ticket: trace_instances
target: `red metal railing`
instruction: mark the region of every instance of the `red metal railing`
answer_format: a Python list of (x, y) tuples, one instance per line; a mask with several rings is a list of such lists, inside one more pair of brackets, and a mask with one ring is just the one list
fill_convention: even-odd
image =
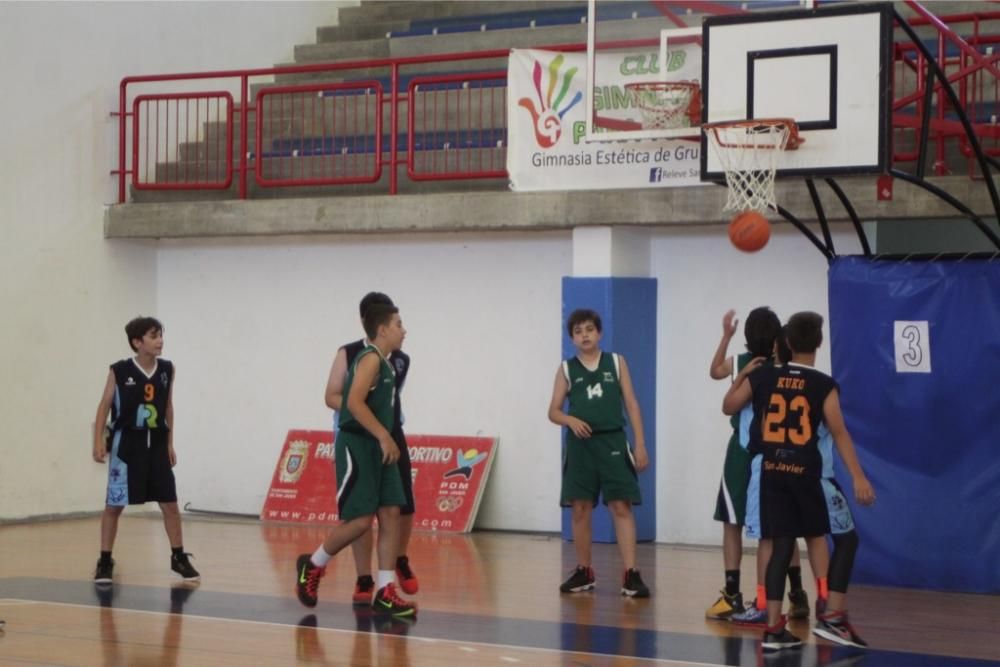
[[(935, 47), (932, 51), (956, 92), (987, 155), (1000, 156), (1000, 127), (997, 123), (997, 115), (1000, 110), (1000, 54), (980, 53), (981, 48), (991, 50), (1000, 42), (1000, 35), (982, 33), (983, 22), (1000, 20), (1000, 11), (956, 14), (936, 17), (914, 0), (907, 0), (907, 5), (919, 14), (908, 22), (914, 27), (929, 26), (936, 28)], [(896, 42), (895, 57), (899, 67), (893, 68), (893, 88), (896, 94), (892, 107), (893, 113), (892, 124), (898, 135), (912, 130), (912, 148), (902, 147), (897, 140), (893, 155), (894, 162), (912, 162), (918, 159), (919, 151), (918, 140), (922, 115), (928, 100), (932, 106), (927, 140), (933, 144), (933, 170), (936, 175), (948, 174), (948, 145), (954, 141), (961, 155), (965, 157), (969, 176), (976, 178), (978, 166), (962, 124), (953, 116), (954, 110), (948, 102), (940, 83), (935, 80), (928, 96), (925, 57), (912, 42)], [(962, 28), (965, 37), (956, 32), (958, 27)], [(949, 45), (956, 53), (949, 55)]]
[[(401, 151), (405, 153), (406, 176), (415, 181), (506, 177), (506, 71), (414, 76), (401, 91), (402, 69), (436, 63), (453, 63), (455, 67), (508, 57), (508, 49), (272, 68), (130, 77), (121, 80), (119, 118), (119, 202), (126, 202), (129, 177), (135, 190), (191, 190), (231, 188), (235, 175), (238, 198), (248, 197), (250, 172), (259, 188), (368, 183), (379, 181), (388, 168), (388, 193), (397, 194)], [(1000, 132), (994, 110), (1000, 109), (1000, 53), (983, 55), (979, 50), (1000, 43), (1000, 35), (982, 35), (982, 21), (1000, 20), (1000, 11), (935, 17), (913, 0), (907, 1), (920, 15), (909, 23), (936, 27), (937, 60), (943, 64), (989, 155), (1000, 155)], [(933, 106), (928, 140), (934, 142), (934, 170), (946, 174), (947, 147), (952, 140), (969, 160), (969, 174), (975, 176), (974, 160), (960, 123), (954, 118), (938, 83), (926, 97), (926, 62), (914, 43), (898, 42), (895, 47), (893, 125), (898, 135), (917, 128), (927, 98)], [(261, 88), (253, 98), (250, 94), (252, 79), (305, 75), (330, 79), (368, 72), (362, 81), (313, 83)], [(135, 92), (149, 86), (193, 86), (211, 83), (211, 91), (144, 94)], [(918, 152), (896, 142), (893, 158), (896, 162), (916, 161)], [(655, 40), (633, 40), (601, 45), (607, 49), (656, 46)], [(584, 43), (536, 47), (569, 52), (586, 50)], [(388, 96), (383, 81), (370, 79), (373, 68), (388, 71)], [(972, 26), (964, 39), (951, 26)], [(249, 123), (255, 123), (253, 146), (249, 141)], [(238, 88), (238, 98), (219, 87)], [(400, 111), (406, 112), (405, 123), (400, 124)], [(213, 159), (224, 149), (225, 160)], [(948, 54), (949, 44), (958, 55)]]
[[(407, 102), (407, 128), (418, 109), (414, 88), (400, 91), (401, 69), (435, 63), (466, 63), (508, 58), (509, 49), (283, 67), (126, 77), (121, 81), (119, 95), (119, 165), (112, 173), (118, 177), (119, 203), (126, 203), (128, 179), (138, 189), (203, 189), (209, 186), (203, 181), (160, 182), (156, 178), (157, 169), (140, 168), (151, 157), (144, 152), (145, 138), (151, 131), (134, 105), (129, 109), (130, 96), (139, 96), (135, 90), (150, 86), (194, 86), (204, 82), (218, 88), (219, 82), (238, 89), (237, 101), (230, 105), (224, 128), (216, 127), (205, 130), (178, 126), (172, 136), (217, 136), (219, 132), (235, 135), (234, 124), (239, 123), (239, 132), (228, 149), (237, 163), (226, 168), (234, 172), (239, 199), (248, 197), (251, 159), (255, 182), (262, 187), (370, 182), (379, 178), (377, 169), (388, 168), (388, 191), (394, 195), (398, 190), (397, 168), (401, 166), (399, 142), (404, 133), (399, 124), (400, 105)], [(274, 155), (261, 143), (250, 146), (248, 128), (251, 117), (257, 126), (254, 135), (255, 142), (267, 141), (267, 123), (295, 122), (284, 115), (276, 119), (268, 113), (267, 102), (268, 88), (262, 88), (254, 100), (250, 95), (251, 79), (278, 78), (289, 75), (321, 75), (332, 78), (370, 69), (386, 69), (389, 73), (389, 94), (380, 96), (375, 105), (390, 118), (377, 129), (378, 146), (372, 148), (373, 166), (362, 175), (355, 173), (340, 179), (330, 166), (324, 173), (318, 165), (269, 172), (263, 162)], [(467, 161), (468, 169), (432, 173), (414, 155), (413, 145), (407, 144), (407, 172), (413, 179), (495, 178), (507, 176), (494, 157), (488, 162), (483, 158), (481, 170), (471, 168), (480, 161)], [(421, 85), (506, 80), (506, 71), (460, 75), (427, 75), (415, 80)], [(331, 81), (323, 84), (284, 87), (280, 89), (284, 95), (298, 95), (351, 88), (361, 90), (382, 83), (370, 81), (346, 84)], [(184, 91), (180, 93), (156, 93), (158, 99), (178, 101), (209, 93)], [(584, 43), (537, 47), (569, 52), (586, 50)], [(614, 43), (622, 48), (653, 45), (651, 39)], [(154, 153), (152, 160), (183, 153), (179, 145), (165, 155)], [(472, 85), (467, 90), (488, 91), (487, 87)], [(159, 174), (171, 173), (168, 168), (160, 163)], [(413, 134), (406, 131), (408, 142), (415, 140)], [(320, 116), (310, 116), (321, 126)], [(217, 180), (210, 187), (222, 187)]]

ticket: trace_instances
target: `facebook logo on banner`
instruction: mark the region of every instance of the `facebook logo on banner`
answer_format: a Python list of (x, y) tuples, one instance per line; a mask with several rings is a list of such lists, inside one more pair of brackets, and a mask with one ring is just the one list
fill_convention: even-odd
[(654, 167), (650, 169), (649, 180), (650, 183), (657, 183), (662, 181), (663, 175), (663, 169), (660, 167)]

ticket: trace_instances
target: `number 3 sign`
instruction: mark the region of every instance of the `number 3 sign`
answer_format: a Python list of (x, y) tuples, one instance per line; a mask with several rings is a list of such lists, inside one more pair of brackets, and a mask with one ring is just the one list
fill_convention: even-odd
[(894, 321), (894, 340), (896, 373), (931, 373), (929, 329), (927, 321)]

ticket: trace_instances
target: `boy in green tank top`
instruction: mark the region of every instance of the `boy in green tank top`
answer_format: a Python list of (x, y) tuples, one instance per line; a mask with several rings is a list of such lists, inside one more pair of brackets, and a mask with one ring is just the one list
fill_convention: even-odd
[[(561, 496), (561, 506), (572, 508), (572, 532), (578, 563), (568, 579), (559, 588), (564, 594), (593, 590), (595, 583), (591, 554), (592, 532), (592, 513), (600, 494), (611, 512), (618, 544), (625, 568), (621, 593), (630, 597), (649, 597), (650, 592), (636, 568), (636, 527), (631, 505), (642, 502), (636, 474), (645, 469), (648, 461), (640, 412), (625, 359), (617, 354), (603, 352), (599, 346), (602, 328), (600, 315), (591, 310), (575, 310), (567, 320), (567, 329), (577, 349), (577, 355), (563, 362), (557, 371), (548, 416), (553, 423), (567, 427)], [(636, 440), (634, 456), (626, 439), (623, 405), (632, 426)], [(568, 398), (568, 412), (563, 412), (563, 405)]]
[(403, 327), (396, 307), (388, 304), (373, 304), (364, 314), (364, 328), (370, 344), (358, 354), (348, 373), (343, 392), (345, 397), (338, 419), (338, 436), (335, 441), (335, 458), (337, 469), (337, 502), (341, 523), (329, 531), (322, 545), (312, 554), (301, 554), (297, 561), (297, 593), (301, 602), (310, 607), (317, 605), (319, 580), (325, 573), (326, 565), (334, 555), (369, 531), (377, 514), (379, 522), (377, 545), (379, 568), (373, 605), (376, 611), (397, 616), (412, 616), (416, 614), (416, 605), (399, 597), (395, 589), (395, 567), (399, 537), (400, 507), (406, 503), (396, 462), (401, 454), (392, 436), (395, 371), (387, 359), (392, 352), (401, 348), (406, 331)]

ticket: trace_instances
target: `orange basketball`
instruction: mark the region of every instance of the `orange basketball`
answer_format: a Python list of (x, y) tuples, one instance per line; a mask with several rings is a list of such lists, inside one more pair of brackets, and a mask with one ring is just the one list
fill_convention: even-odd
[(741, 213), (734, 217), (728, 229), (730, 239), (734, 246), (743, 252), (756, 252), (766, 245), (770, 237), (770, 225), (767, 219), (757, 211), (750, 210)]

